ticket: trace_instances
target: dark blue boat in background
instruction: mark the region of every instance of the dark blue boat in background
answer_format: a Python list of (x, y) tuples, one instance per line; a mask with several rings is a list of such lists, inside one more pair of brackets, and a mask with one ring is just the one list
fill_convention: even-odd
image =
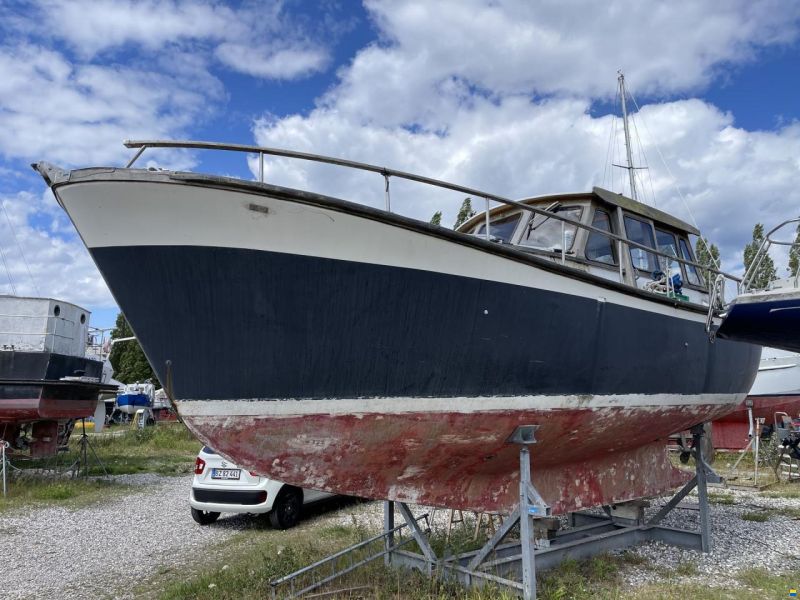
[(740, 293), (726, 306), (722, 315), (723, 319), (716, 333), (717, 337), (756, 344), (800, 353), (800, 272), (788, 278), (774, 281), (765, 290), (753, 290), (752, 281), (761, 263), (768, 254), (772, 245), (787, 246), (796, 246), (795, 241), (787, 242), (773, 239), (774, 234), (787, 225), (799, 223), (800, 217), (783, 222), (768, 233), (746, 273), (740, 287)]

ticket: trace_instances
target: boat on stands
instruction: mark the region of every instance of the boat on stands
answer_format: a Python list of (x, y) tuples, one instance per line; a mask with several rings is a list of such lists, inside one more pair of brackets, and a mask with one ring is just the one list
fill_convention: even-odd
[(746, 448), (755, 433), (755, 419), (762, 419), (765, 426), (774, 426), (777, 415), (784, 413), (793, 418), (800, 418), (800, 354), (772, 348), (764, 348), (756, 378), (747, 398), (736, 410), (714, 421), (712, 429), (713, 444), (716, 449), (739, 450)]
[[(140, 151), (126, 168), (104, 167), (66, 171), (44, 162), (34, 165), (73, 222), (187, 426), (208, 445), (246, 469), (299, 486), (343, 494), (481, 511), (505, 511), (517, 502), (518, 449), (507, 440), (519, 424), (540, 425), (532, 452), (534, 483), (554, 513), (662, 494), (684, 480), (668, 461), (664, 440), (671, 434), (735, 410), (749, 392), (759, 364), (761, 346), (721, 339), (711, 342), (707, 329), (708, 293), (689, 240), (698, 230), (669, 214), (605, 189), (513, 200), (483, 191), (364, 163), (270, 148), (197, 142), (128, 142)], [(265, 155), (322, 162), (377, 174), (386, 193), (385, 209), (263, 182), (263, 167), (255, 181), (195, 173), (133, 168), (134, 161), (149, 147), (210, 149), (254, 153), (262, 166)], [(389, 181), (400, 178), (485, 199), (488, 209), (454, 231), (392, 212)], [(157, 296), (139, 292), (152, 285), (163, 291)]]
[(90, 312), (81, 307), (61, 300), (2, 295), (0, 299), (0, 441), (8, 442), (12, 452), (37, 457), (53, 455), (67, 442), (75, 420), (94, 416), (98, 401), (98, 394), (109, 386), (103, 382), (103, 363), (87, 355)]

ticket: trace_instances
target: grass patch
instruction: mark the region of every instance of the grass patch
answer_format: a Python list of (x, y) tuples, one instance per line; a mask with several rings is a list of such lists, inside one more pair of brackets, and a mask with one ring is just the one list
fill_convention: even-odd
[(771, 516), (770, 511), (765, 510), (763, 511), (753, 511), (744, 513), (741, 515), (741, 519), (746, 521), (759, 522), (764, 522), (768, 520)]
[(721, 493), (710, 492), (708, 495), (708, 501), (715, 504), (724, 505), (735, 505), (735, 499), (733, 494)]
[(50, 478), (32, 477), (22, 477), (9, 482), (7, 497), (0, 496), (0, 512), (32, 506), (61, 505), (73, 508), (77, 508), (98, 502), (116, 498), (130, 493), (132, 486), (101, 480), (70, 479), (56, 480)]
[(792, 499), (796, 499), (800, 498), (800, 489), (796, 483), (783, 483), (771, 487), (770, 489), (762, 492), (760, 496), (767, 498)]
[[(89, 435), (90, 443), (109, 475), (133, 474), (146, 472), (167, 475), (192, 473), (194, 461), (201, 445), (182, 423), (172, 423), (162, 423), (140, 430), (121, 426), (109, 428), (102, 433)], [(15, 460), (15, 465), (23, 469), (35, 469), (62, 470), (78, 460), (80, 448), (80, 435), (72, 435), (69, 446), (69, 451), (52, 458), (33, 460)], [(88, 475), (100, 476), (104, 474), (103, 468), (98, 465), (90, 450)]]

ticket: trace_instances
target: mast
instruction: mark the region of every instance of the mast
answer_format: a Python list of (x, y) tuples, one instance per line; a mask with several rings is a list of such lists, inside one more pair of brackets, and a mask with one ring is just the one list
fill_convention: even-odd
[(627, 169), (629, 177), (631, 195), (631, 199), (638, 200), (637, 195), (633, 162), (627, 110), (626, 101), (626, 95), (624, 79), (624, 74), (621, 71), (618, 78), (621, 101), (626, 148), (627, 162)]

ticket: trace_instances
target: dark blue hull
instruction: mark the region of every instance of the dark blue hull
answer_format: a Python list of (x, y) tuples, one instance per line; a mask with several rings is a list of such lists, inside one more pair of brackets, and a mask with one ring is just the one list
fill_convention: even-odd
[[(670, 316), (568, 294), (420, 270), (262, 251), (211, 247), (168, 246), (94, 247), (92, 254), (161, 380), (166, 382), (165, 362), (172, 361), (176, 399), (202, 399), (523, 396), (527, 395), (746, 394), (757, 371), (761, 347), (722, 340), (709, 344), (702, 321)], [(141, 288), (157, 282), (158, 294), (140, 294)]]
[(800, 352), (800, 291), (794, 297), (770, 300), (768, 294), (764, 294), (765, 299), (758, 302), (734, 303), (717, 332), (718, 337), (747, 342), (794, 352)]

